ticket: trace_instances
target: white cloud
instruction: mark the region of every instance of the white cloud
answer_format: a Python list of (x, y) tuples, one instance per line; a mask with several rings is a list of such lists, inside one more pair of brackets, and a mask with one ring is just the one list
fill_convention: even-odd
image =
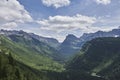
[(31, 22), (32, 21), (32, 17), (30, 15), (24, 8), (24, 6), (23, 6), (16, 0), (0, 0), (0, 25), (5, 26), (11, 25), (11, 24), (15, 26), (15, 23), (17, 25), (19, 23)]
[(44, 19), (37, 22), (41, 25), (40, 26), (41, 34), (45, 36), (53, 37), (59, 40), (59, 41), (63, 41), (66, 35), (71, 34), (76, 34), (80, 36), (81, 36), (81, 34), (85, 32), (85, 33), (87, 32), (91, 32), (96, 31), (96, 28), (92, 27), (91, 28), (92, 24), (94, 24), (96, 22), (96, 18), (94, 17), (90, 17), (78, 14), (74, 16), (63, 16), (59, 15), (55, 16), (51, 16), (47, 19)]
[(36, 22), (38, 22), (39, 25), (40, 23), (40, 31), (39, 31), (41, 35), (52, 37), (53, 37), (59, 40), (59, 41), (63, 41), (66, 35), (71, 34), (73, 34), (77, 36), (81, 36), (84, 33), (92, 33), (100, 30), (104, 31), (108, 31), (113, 29), (117, 27), (118, 26), (112, 26), (104, 25), (98, 26), (100, 25), (94, 25), (100, 23), (101, 21), (101, 24), (104, 24), (104, 19), (101, 19), (93, 17), (86, 16), (78, 14), (74, 16), (63, 16), (59, 15), (55, 16), (50, 16), (48, 19), (44, 19)]
[(1, 28), (8, 29), (6, 28), (11, 28), (12, 27), (13, 28), (18, 26), (17, 23), (13, 22), (9, 22), (11, 23), (8, 23), (1, 25)]
[(103, 4), (106, 5), (111, 3), (111, 0), (94, 0), (95, 2), (99, 4)]
[(50, 7), (48, 6), (52, 6), (56, 8), (63, 7), (64, 6), (68, 6), (70, 4), (70, 0), (42, 0), (42, 3), (47, 6)]
[(62, 31), (67, 31), (67, 30), (71, 31), (72, 30), (79, 29), (83, 30), (88, 29), (88, 26), (90, 26), (94, 23), (96, 22), (96, 18), (94, 17), (83, 16), (83, 15), (78, 14), (74, 16), (61, 16), (59, 15), (51, 17), (53, 16), (51, 16), (47, 19), (41, 20), (37, 22), (41, 25), (41, 29), (50, 30), (58, 32), (58, 33)]

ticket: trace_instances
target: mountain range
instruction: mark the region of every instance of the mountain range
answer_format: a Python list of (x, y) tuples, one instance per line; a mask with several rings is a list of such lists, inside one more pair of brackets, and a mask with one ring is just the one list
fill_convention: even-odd
[[(56, 39), (43, 37), (37, 35), (32, 33), (28, 33), (23, 31), (18, 31), (12, 30), (14, 31), (2, 30), (0, 32), (0, 80), (51, 80), (119, 80), (120, 78), (119, 76), (120, 72), (120, 43), (120, 36), (119, 38), (120, 29), (114, 29), (111, 31), (107, 32), (99, 31), (95, 33), (85, 34), (79, 38), (78, 38), (72, 34), (69, 34), (63, 42), (64, 43), (59, 43)], [(66, 63), (66, 61), (66, 57), (70, 57), (68, 58)]]
[(84, 43), (86, 43), (86, 42), (99, 37), (120, 37), (120, 29), (114, 29), (112, 30), (107, 32), (103, 31), (98, 31), (94, 33), (85, 33), (79, 38), (76, 37), (76, 36), (69, 34), (60, 46), (59, 49), (59, 50), (61, 53), (66, 55), (67, 56), (71, 56), (75, 54), (73, 53), (76, 53), (80, 50)]
[(67, 36), (66, 37), (66, 38), (61, 44), (57, 39), (44, 37), (34, 34), (35, 33), (28, 33), (21, 30), (20, 31), (12, 30), (14, 31), (0, 30), (0, 34), (4, 34), (6, 36), (10, 38), (10, 36), (15, 35), (20, 36), (24, 36), (24, 38), (31, 39), (29, 38), (33, 38), (39, 41), (48, 45), (56, 50), (60, 53), (65, 57), (69, 57), (68, 58), (76, 53), (80, 50), (84, 43), (86, 43), (86, 42), (91, 40), (95, 38), (102, 37), (120, 37), (120, 29), (118, 28), (119, 29), (114, 29), (110, 31), (107, 32), (103, 31), (98, 31), (94, 33), (85, 33), (80, 37), (79, 38), (72, 34), (70, 34)]

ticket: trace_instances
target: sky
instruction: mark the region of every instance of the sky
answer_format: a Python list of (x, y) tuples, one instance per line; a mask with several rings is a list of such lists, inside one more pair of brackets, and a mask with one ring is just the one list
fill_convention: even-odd
[(108, 31), (119, 27), (120, 25), (120, 0), (0, 0), (0, 29), (13, 30), (23, 30), (27, 32), (31, 32), (39, 35), (42, 36), (55, 38), (62, 42), (68, 34), (73, 34), (79, 37), (84, 33), (92, 33), (100, 30), (104, 31)]

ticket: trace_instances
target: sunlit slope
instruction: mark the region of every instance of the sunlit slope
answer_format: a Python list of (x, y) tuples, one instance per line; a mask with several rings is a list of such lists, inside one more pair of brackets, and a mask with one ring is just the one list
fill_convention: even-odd
[(56, 58), (60, 56), (55, 52), (56, 51), (47, 45), (43, 43), (38, 41), (39, 40), (34, 39), (30, 39), (19, 36), (12, 36), (12, 38), (6, 38), (6, 37), (1, 35), (0, 38), (0, 44), (1, 42), (0, 46), (1, 48), (3, 47), (10, 50), (11, 52), (12, 50), (13, 57), (17, 60), (26, 64), (27, 64), (27, 65), (40, 70), (50, 70), (61, 71), (63, 69), (61, 64), (58, 63)]

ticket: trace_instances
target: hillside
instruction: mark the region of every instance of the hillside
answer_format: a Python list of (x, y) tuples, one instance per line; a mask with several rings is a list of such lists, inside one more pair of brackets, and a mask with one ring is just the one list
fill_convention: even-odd
[(117, 78), (120, 79), (119, 75), (120, 73), (120, 67), (119, 63), (120, 65), (119, 59), (120, 61), (120, 38), (114, 38), (110, 37), (108, 38), (97, 38), (90, 41), (85, 44), (84, 45), (79, 53), (71, 60), (67, 66), (67, 68), (68, 70), (83, 72), (91, 74), (93, 76), (104, 77), (109, 80), (109, 79), (112, 80), (116, 80)]
[(1, 52), (0, 50), (0, 80), (41, 80), (40, 77), (39, 72), (38, 74), (37, 70), (31, 68), (13, 59), (12, 55), (4, 50), (3, 52), (0, 48)]
[(54, 71), (50, 70), (51, 71), (45, 70), (39, 71), (24, 64), (20, 62), (15, 60), (12, 56), (10, 52), (9, 53), (8, 49), (2, 48), (0, 48), (0, 80), (71, 80), (75, 79), (76, 80), (104, 80), (103, 78), (99, 78), (97, 77), (91, 76), (87, 74), (75, 73), (73, 76), (73, 72), (67, 71), (60, 72), (56, 72), (53, 70)]
[(59, 62), (60, 55), (59, 57), (59, 55), (54, 49), (43, 43), (35, 39), (31, 38), (25, 38), (25, 35), (24, 37), (22, 36), (13, 35), (8, 38), (2, 35), (0, 35), (0, 39), (1, 45), (0, 43), (0, 48), (4, 48), (3, 47), (11, 51), (13, 55), (14, 58), (19, 61), (22, 62), (27, 65), (37, 69), (40, 70), (50, 70), (59, 71), (63, 70), (63, 66), (57, 62)]

